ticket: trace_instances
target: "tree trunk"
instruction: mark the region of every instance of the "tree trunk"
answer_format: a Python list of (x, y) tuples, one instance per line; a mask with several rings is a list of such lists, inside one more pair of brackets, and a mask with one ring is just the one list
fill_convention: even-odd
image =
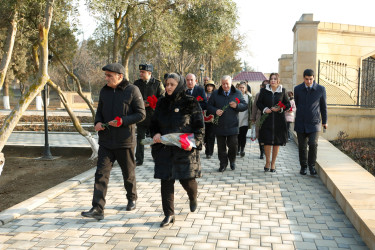
[(53, 48), (50, 48), (53, 53), (56, 57), (57, 59), (63, 67), (66, 73), (73, 78), (73, 80), (76, 84), (77, 88), (77, 92), (86, 103), (88, 106), (92, 114), (93, 123), (95, 120), (95, 112), (94, 108), (91, 103), (83, 94), (80, 81), (72, 71), (69, 71), (69, 70), (66, 64), (62, 61), (60, 57)]
[(49, 78), (48, 83), (48, 85), (52, 87), (59, 95), (60, 99), (69, 115), (72, 121), (74, 126), (79, 133), (87, 139), (91, 147), (92, 151), (93, 151), (91, 156), (90, 159), (95, 159), (98, 155), (98, 149), (99, 147), (97, 142), (95, 138), (94, 139), (90, 132), (85, 130), (81, 125), (79, 120), (71, 109), (67, 102), (65, 97), (60, 87), (54, 83)]
[(41, 50), (40, 63), (39, 69), (37, 75), (35, 82), (31, 85), (29, 90), (20, 100), (17, 107), (15, 107), (9, 115), (4, 122), (2, 127), (0, 130), (0, 153), (5, 145), (10, 135), (24, 112), (37, 95), (44, 87), (49, 78), (48, 71), (48, 36), (49, 30), (51, 25), (54, 0), (48, 0), (46, 5), (43, 23), (39, 25), (39, 42)]
[(134, 43), (131, 42), (133, 42), (134, 34), (132, 30), (128, 24), (128, 18), (126, 18), (127, 25), (127, 37), (124, 48), (122, 58), (122, 62), (125, 69), (125, 74), (124, 78), (129, 79), (129, 60), (130, 56), (139, 45), (145, 37), (147, 33), (147, 31), (142, 34), (136, 39)]
[(10, 109), (9, 91), (9, 83), (7, 79), (4, 81), (3, 90), (3, 105), (4, 109)]
[(17, 31), (18, 8), (17, 4), (16, 3), (10, 26), (9, 24), (7, 37), (3, 51), (4, 51), (3, 57), (0, 64), (0, 89), (4, 83), (9, 64), (11, 60), (12, 53), (14, 46), (15, 39)]
[(210, 55), (209, 60), (209, 76), (212, 81), (213, 69), (213, 57), (214, 56)]
[(121, 18), (121, 12), (118, 14), (119, 15), (114, 17), (114, 31), (113, 48), (112, 56), (113, 58), (113, 62), (118, 62), (119, 48), (119, 44), (121, 32), (121, 22), (120, 24)]

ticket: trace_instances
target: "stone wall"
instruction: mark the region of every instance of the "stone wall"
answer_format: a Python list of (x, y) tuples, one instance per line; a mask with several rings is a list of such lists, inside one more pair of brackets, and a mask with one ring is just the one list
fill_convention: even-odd
[(283, 54), (279, 60), (279, 70), (278, 70), (280, 77), (280, 81), (283, 87), (288, 91), (293, 91), (294, 88), (292, 79), (293, 77), (293, 55), (291, 54)]
[[(77, 92), (70, 92), (67, 91), (63, 92), (68, 104), (69, 104), (71, 108), (76, 109), (89, 109), (89, 108), (86, 103), (82, 98), (83, 97), (79, 96)], [(89, 101), (93, 100), (91, 98), (91, 93), (89, 92), (83, 92), (83, 94)], [(64, 108), (63, 104), (61, 102), (59, 107)]]

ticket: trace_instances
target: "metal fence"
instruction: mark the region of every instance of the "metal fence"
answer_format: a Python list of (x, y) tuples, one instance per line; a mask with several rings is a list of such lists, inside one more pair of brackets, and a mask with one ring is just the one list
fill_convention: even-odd
[(368, 58), (363, 61), (363, 70), (357, 67), (348, 65), (344, 63), (332, 61), (319, 62), (318, 69), (318, 84), (325, 86), (327, 93), (327, 104), (330, 105), (351, 106), (370, 107), (375, 107), (375, 59), (371, 58), (371, 59)]

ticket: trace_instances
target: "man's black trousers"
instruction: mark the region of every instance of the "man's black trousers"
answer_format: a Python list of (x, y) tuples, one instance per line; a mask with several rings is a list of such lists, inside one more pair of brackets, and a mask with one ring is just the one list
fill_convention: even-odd
[(94, 193), (93, 196), (92, 206), (103, 210), (106, 202), (105, 198), (106, 196), (110, 175), (115, 159), (119, 163), (122, 173), (124, 182), (124, 186), (127, 193), (126, 196), (128, 200), (137, 200), (136, 182), (135, 171), (134, 148), (109, 149), (99, 146), (97, 167), (95, 175)]

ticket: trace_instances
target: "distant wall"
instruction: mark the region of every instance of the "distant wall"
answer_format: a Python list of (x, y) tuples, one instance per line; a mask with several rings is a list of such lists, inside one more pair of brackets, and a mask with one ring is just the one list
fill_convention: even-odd
[(337, 139), (338, 132), (342, 131), (349, 135), (349, 138), (375, 138), (375, 108), (368, 108), (346, 107), (334, 107), (328, 106), (328, 128), (325, 133), (320, 134), (327, 140), (332, 140)]
[[(68, 104), (69, 104), (71, 108), (76, 109), (88, 109), (88, 107), (86, 103), (82, 98), (83, 97), (79, 96), (77, 92), (63, 92)], [(91, 93), (89, 92), (83, 92), (83, 94), (90, 102), (91, 100)], [(63, 104), (61, 102), (60, 104), (61, 108), (64, 108)]]

